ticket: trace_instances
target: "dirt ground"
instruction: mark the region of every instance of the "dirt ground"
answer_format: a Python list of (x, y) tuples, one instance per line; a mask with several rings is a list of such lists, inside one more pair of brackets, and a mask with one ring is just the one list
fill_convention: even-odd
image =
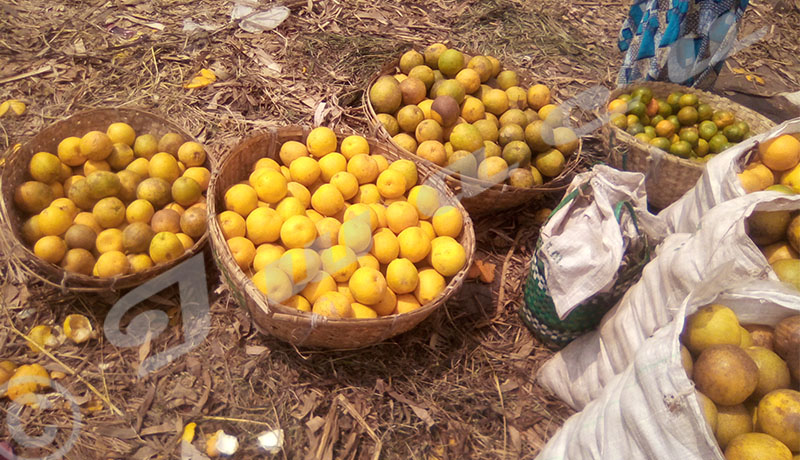
[[(157, 372), (139, 379), (137, 372), (144, 359), (183, 342), (178, 292), (174, 286), (147, 300), (139, 310), (160, 309), (170, 316), (169, 328), (140, 347), (118, 348), (102, 337), (79, 346), (65, 343), (47, 356), (32, 354), (21, 335), (37, 324), (60, 324), (70, 312), (86, 314), (99, 329), (111, 304), (123, 293), (80, 295), (51, 288), (2, 263), (0, 360), (40, 363), (67, 376), (56, 381), (73, 397), (74, 407), (54, 393), (50, 409), (26, 409), (20, 417), (29, 436), (56, 427), (56, 441), (39, 449), (24, 448), (12, 440), (8, 422), (0, 424), (0, 438), (16, 449), (17, 456), (42, 457), (70, 445), (65, 459), (181, 459), (180, 437), (187, 422), (197, 423), (196, 448), (204, 452), (206, 439), (219, 428), (237, 436), (241, 446), (234, 458), (268, 458), (255, 443), (259, 432), (283, 429), (285, 447), (271, 457), (289, 459), (478, 459), (533, 458), (572, 411), (534, 384), (537, 368), (553, 353), (530, 335), (518, 317), (527, 265), (539, 230), (534, 217), (541, 204), (475, 220), (479, 259), (495, 266), (493, 283), (472, 280), (436, 314), (412, 331), (371, 348), (354, 351), (300, 350), (257, 332), (246, 312), (231, 299), (207, 253), (206, 264), (212, 312), (210, 335), (198, 347)], [(564, 100), (598, 84), (611, 88), (621, 57), (616, 47), (617, 32), (627, 9), (627, 2), (409, 0), (405, 2), (350, 0), (283, 2), (292, 13), (277, 29), (259, 34), (247, 33), (229, 18), (233, 2), (173, 0), (70, 1), (6, 0), (0, 6), (0, 100), (21, 99), (29, 106), (23, 117), (0, 117), (0, 146), (5, 152), (49, 124), (84, 109), (103, 106), (137, 107), (161, 113), (204, 142), (217, 158), (244, 136), (265, 128), (319, 122), (346, 131), (370, 132), (360, 101), (366, 83), (385, 62), (409, 48), (439, 41), (463, 49), (496, 55), (528, 76), (528, 82), (545, 82)], [(796, 51), (800, 13), (791, 2), (753, 1), (745, 17), (742, 35), (766, 27), (767, 36), (729, 59), (717, 89), (735, 97), (754, 97), (763, 107), (774, 108), (771, 96), (800, 89), (800, 59)], [(202, 89), (186, 90), (183, 86), (201, 67), (214, 70), (218, 82)], [(588, 136), (585, 146), (589, 156), (602, 157), (597, 140)], [(187, 20), (207, 26), (209, 30), (184, 31)], [(8, 420), (10, 407), (5, 400), (0, 407)], [(182, 458), (205, 458), (185, 450)]]

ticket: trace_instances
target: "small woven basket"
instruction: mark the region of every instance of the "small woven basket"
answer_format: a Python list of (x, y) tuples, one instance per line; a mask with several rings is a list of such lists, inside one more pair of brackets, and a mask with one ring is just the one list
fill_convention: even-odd
[[(436, 172), (457, 195), (468, 212), (475, 216), (489, 214), (523, 205), (532, 206), (538, 205), (544, 198), (565, 190), (579, 165), (583, 144), (580, 138), (578, 150), (568, 159), (564, 169), (558, 176), (539, 186), (527, 188), (515, 187), (505, 183), (497, 184), (466, 176), (462, 176), (405, 150), (394, 142), (392, 138), (379, 121), (370, 101), (369, 89), (381, 76), (394, 74), (399, 71), (399, 57), (385, 65), (369, 82), (363, 98), (363, 108), (373, 130), (373, 134), (395, 146), (402, 156), (424, 165)], [(517, 71), (518, 75), (525, 81), (524, 73)]]
[[(646, 176), (646, 186), (648, 202), (656, 208), (663, 209), (675, 201), (693, 187), (701, 176), (705, 164), (682, 158), (640, 141), (630, 134), (610, 123), (605, 123), (602, 128), (602, 140), (611, 166), (621, 170), (643, 172)], [(759, 113), (738, 104), (726, 98), (697, 89), (666, 82), (644, 82), (616, 89), (611, 92), (607, 102), (601, 112), (602, 117), (607, 115), (607, 103), (615, 99), (620, 95), (631, 91), (636, 87), (645, 86), (652, 89), (654, 97), (666, 98), (672, 92), (695, 93), (699, 99), (707, 103), (715, 110), (727, 110), (733, 113), (735, 117), (748, 123), (751, 133), (758, 134), (767, 131), (775, 124)]]
[[(335, 349), (353, 349), (372, 345), (411, 329), (429, 316), (460, 288), (473, 259), (475, 248), (475, 236), (471, 219), (454, 195), (431, 169), (423, 165), (418, 165), (419, 183), (424, 183), (439, 191), (441, 203), (456, 207), (462, 214), (464, 223), (463, 230), (458, 240), (466, 250), (467, 258), (464, 268), (450, 279), (444, 291), (433, 301), (411, 312), (372, 319), (334, 319), (302, 311), (270, 301), (256, 287), (246, 273), (241, 270), (232, 255), (216, 218), (217, 213), (223, 211), (224, 194), (227, 189), (247, 177), (253, 164), (260, 158), (267, 157), (280, 162), (278, 154), (281, 144), (291, 140), (304, 142), (310, 130), (302, 127), (285, 127), (256, 134), (242, 141), (221, 159), (219, 168), (212, 176), (208, 195), (209, 229), (212, 250), (214, 258), (234, 296), (240, 304), (248, 309), (258, 329), (262, 332), (298, 346)], [(390, 162), (402, 158), (395, 150), (368, 138), (371, 153), (383, 154)], [(346, 135), (337, 133), (340, 142)]]
[[(537, 243), (524, 289), (525, 304), (520, 308), (520, 316), (535, 336), (545, 344), (559, 348), (563, 347), (579, 336), (595, 328), (602, 318), (640, 277), (643, 268), (650, 259), (650, 247), (645, 233), (640, 233), (640, 238), (628, 245), (617, 273), (617, 279), (610, 290), (593, 295), (574, 308), (564, 319), (560, 319), (548, 290), (543, 260), (538, 256), (541, 238)], [(614, 213), (620, 221), (622, 209), (627, 209), (633, 218), (634, 224), (638, 231), (638, 224), (632, 206), (626, 202), (619, 202)], [(577, 189), (563, 199), (554, 212), (578, 195)]]
[[(27, 217), (17, 209), (13, 198), (16, 187), (27, 180), (28, 163), (33, 155), (39, 152), (49, 152), (55, 154), (60, 141), (69, 136), (80, 137), (92, 130), (106, 131), (109, 124), (116, 122), (126, 122), (139, 134), (149, 133), (159, 137), (169, 132), (180, 133), (186, 140), (198, 141), (178, 126), (151, 112), (129, 108), (100, 108), (80, 112), (45, 128), (21, 147), (7, 155), (0, 176), (0, 189), (2, 196), (0, 203), (0, 241), (12, 259), (17, 261), (26, 274), (31, 275), (55, 287), (82, 292), (97, 292), (134, 287), (166, 271), (201, 251), (207, 239), (207, 233), (197, 240), (193, 246), (178, 258), (141, 272), (110, 278), (102, 278), (67, 272), (57, 265), (45, 261), (36, 256), (28, 246), (24, 244), (19, 231)], [(212, 159), (208, 154), (204, 167), (212, 170)]]

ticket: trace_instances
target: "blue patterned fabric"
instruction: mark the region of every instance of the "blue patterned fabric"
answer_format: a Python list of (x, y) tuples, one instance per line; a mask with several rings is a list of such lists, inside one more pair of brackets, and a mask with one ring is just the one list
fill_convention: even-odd
[(750, 0), (634, 0), (619, 35), (618, 47), (625, 55), (617, 80), (620, 87), (638, 80), (650, 80), (669, 81), (687, 86), (708, 87), (712, 85), (735, 41), (738, 23)]

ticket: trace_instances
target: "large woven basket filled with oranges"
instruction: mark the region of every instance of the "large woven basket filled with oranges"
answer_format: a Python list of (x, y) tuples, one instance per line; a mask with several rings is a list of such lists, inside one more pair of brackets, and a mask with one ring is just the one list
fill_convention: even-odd
[(678, 199), (695, 184), (701, 175), (705, 164), (710, 158), (749, 136), (767, 131), (775, 125), (767, 118), (726, 98), (696, 89), (665, 82), (644, 82), (612, 90), (603, 114), (609, 117), (603, 128), (603, 140), (610, 164), (619, 169), (645, 173), (648, 202), (656, 208), (664, 208)]
[(410, 50), (388, 64), (370, 81), (364, 100), (364, 108), (368, 118), (379, 134), (418, 162), (426, 165), (441, 174), (471, 214), (485, 214), (525, 204), (530, 205), (550, 192), (563, 191), (579, 163), (582, 143), (572, 130), (564, 125), (565, 117), (548, 87), (541, 84), (528, 85), (520, 72), (506, 68), (493, 56), (476, 55), (470, 56), (441, 44), (433, 44), (422, 50)]
[(287, 127), (250, 136), (221, 158), (218, 170), (212, 175), (208, 201), (210, 238), (215, 260), (237, 301), (248, 309), (260, 330), (298, 346), (345, 349), (368, 346), (409, 330), (433, 313), (461, 286), (476, 249), (472, 220), (454, 195), (432, 169), (404, 158), (388, 145), (356, 135), (345, 136), (328, 128)]
[(77, 291), (99, 291), (132, 287), (160, 274), (201, 250), (207, 238), (206, 227), (205, 193), (211, 174), (210, 160), (201, 144), (183, 130), (161, 117), (141, 109), (90, 109), (48, 126), (6, 158), (0, 179), (4, 231), (0, 233), (5, 249), (25, 272), (55, 286)]

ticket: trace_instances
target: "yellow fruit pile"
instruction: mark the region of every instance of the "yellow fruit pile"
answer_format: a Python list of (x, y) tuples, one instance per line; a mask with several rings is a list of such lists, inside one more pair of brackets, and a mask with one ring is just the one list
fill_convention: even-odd
[(788, 323), (796, 323), (800, 316), (786, 318), (774, 328), (760, 325), (741, 326), (736, 314), (729, 308), (720, 304), (712, 304), (702, 308), (688, 318), (683, 331), (681, 352), (684, 368), (696, 385), (698, 401), (708, 423), (727, 459), (753, 459), (792, 460), (792, 452), (800, 453), (800, 425), (796, 422), (800, 414), (800, 392), (795, 391), (797, 374), (787, 363), (796, 352), (780, 335)]
[(237, 264), (270, 300), (302, 310), (336, 318), (369, 318), (409, 312), (433, 300), (446, 288), (447, 280), (463, 268), (467, 257), (464, 247), (456, 240), (462, 232), (463, 220), (458, 208), (441, 204), (439, 192), (428, 185), (419, 185), (416, 165), (408, 160), (388, 161), (383, 155), (370, 153), (370, 144), (359, 135), (346, 136), (339, 145), (335, 132), (325, 127), (317, 127), (310, 132), (305, 143), (290, 140), (280, 145), (280, 163), (268, 157), (257, 160), (247, 180), (231, 186), (224, 194), (224, 211), (217, 215), (219, 225)]
[(758, 153), (738, 176), (743, 187), (747, 193), (764, 190), (774, 190), (791, 194), (800, 192), (800, 134), (783, 134), (758, 145)]
[(206, 156), (203, 146), (197, 142), (187, 141), (178, 133), (167, 133), (159, 139), (151, 134), (137, 134), (129, 124), (118, 122), (109, 125), (106, 132), (90, 131), (82, 137), (66, 137), (58, 145), (56, 154), (42, 151), (33, 155), (28, 165), (30, 180), (19, 185), (15, 190), (14, 201), (18, 209), (30, 216), (19, 229), (24, 241), (31, 245), (36, 256), (74, 273), (105, 278), (143, 271), (181, 256), (206, 230), (205, 192), (210, 178), (210, 171), (203, 166)]
[(796, 289), (800, 290), (800, 235), (800, 213), (791, 211), (756, 211), (749, 216), (746, 222), (746, 228), (749, 236), (760, 249), (780, 280), (793, 285)]
[(551, 103), (551, 91), (540, 83), (524, 89), (515, 71), (502, 69), (501, 63), (493, 56), (468, 56), (437, 42), (421, 52), (409, 50), (400, 59), (398, 75), (380, 77), (369, 90), (369, 99), (379, 121), (397, 145), (418, 156), (459, 174), (494, 183), (507, 183), (516, 187), (533, 187), (559, 175), (571, 155), (579, 146), (578, 138), (570, 128), (563, 126), (565, 115), (560, 108)]
[(656, 98), (651, 88), (644, 86), (633, 89), (630, 93), (622, 94), (610, 102), (607, 107), (610, 115), (610, 123), (634, 136), (639, 140), (671, 153), (677, 156), (704, 162), (749, 136), (751, 131), (746, 121), (737, 120), (731, 112), (724, 110), (715, 110), (708, 104), (700, 100), (697, 95), (691, 93), (673, 92), (665, 98)]

